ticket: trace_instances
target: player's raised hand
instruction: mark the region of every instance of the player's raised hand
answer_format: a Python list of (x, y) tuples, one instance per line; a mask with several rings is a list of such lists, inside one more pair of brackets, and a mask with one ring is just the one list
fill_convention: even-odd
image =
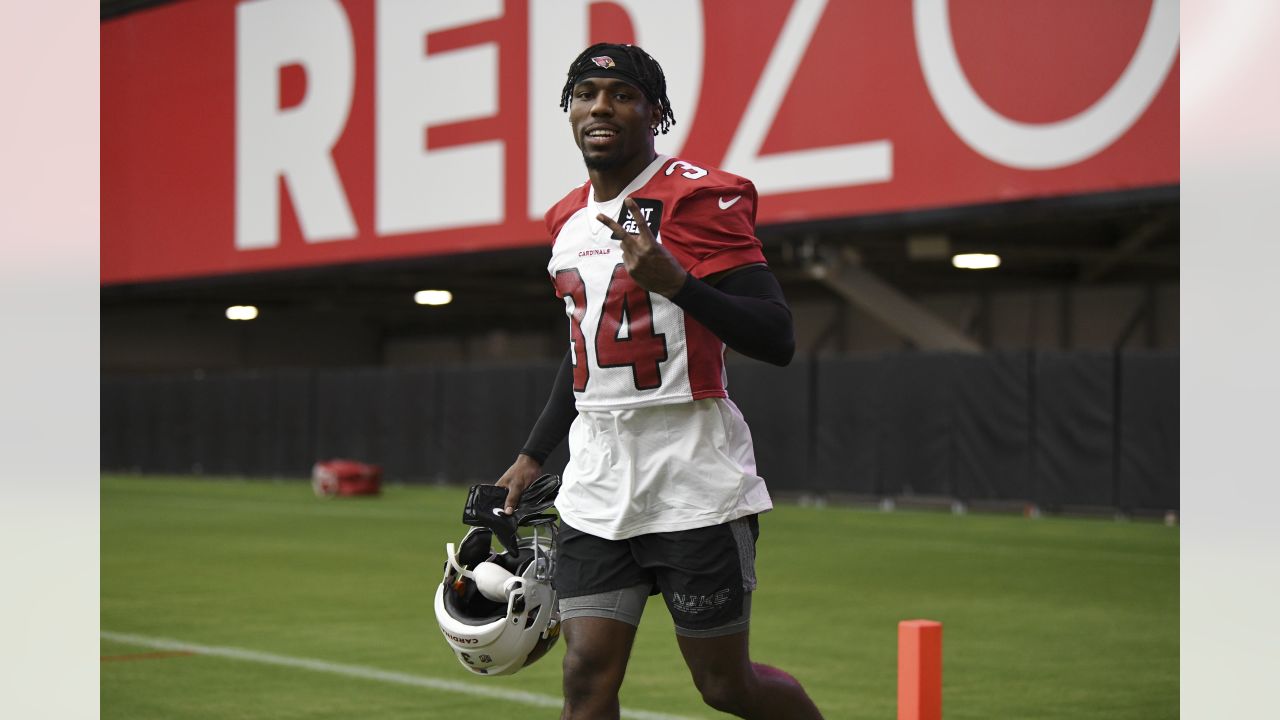
[(597, 215), (597, 220), (609, 227), (620, 241), (625, 267), (637, 284), (647, 290), (669, 298), (675, 295), (683, 285), (687, 274), (668, 250), (656, 241), (639, 206), (631, 197), (624, 199), (624, 204), (636, 222), (638, 233), (628, 233), (617, 221), (603, 214)]

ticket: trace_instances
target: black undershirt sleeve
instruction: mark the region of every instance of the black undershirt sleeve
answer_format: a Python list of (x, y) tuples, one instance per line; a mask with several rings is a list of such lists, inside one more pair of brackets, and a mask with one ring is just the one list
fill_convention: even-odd
[[(746, 356), (781, 366), (787, 365), (794, 354), (794, 334), (791, 313), (776, 278), (765, 265), (753, 265), (724, 275), (714, 286), (689, 275), (672, 301), (709, 329), (730, 348)], [(573, 384), (572, 355), (569, 351), (560, 365), (546, 405), (520, 452), (541, 463), (563, 442), (577, 413)]]
[(752, 265), (729, 273), (713, 285), (687, 274), (684, 285), (670, 300), (705, 326), (730, 348), (748, 357), (780, 366), (788, 365), (794, 354), (795, 345), (792, 315), (776, 278), (766, 265)]
[(545, 463), (546, 459), (560, 444), (567, 436), (570, 426), (577, 415), (576, 400), (573, 389), (572, 349), (566, 355), (559, 368), (546, 404), (524, 445), (519, 452), (532, 458), (540, 464)]

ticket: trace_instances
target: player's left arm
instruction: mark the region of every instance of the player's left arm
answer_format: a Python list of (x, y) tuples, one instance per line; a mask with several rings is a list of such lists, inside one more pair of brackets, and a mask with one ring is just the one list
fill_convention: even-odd
[[(610, 227), (621, 241), (625, 264), (633, 279), (647, 290), (663, 295), (719, 337), (729, 348), (749, 357), (784, 367), (793, 358), (795, 345), (792, 315), (776, 279), (768, 268), (752, 231), (754, 212), (754, 190), (750, 188), (750, 202), (730, 213), (717, 214), (706, 204), (711, 201), (724, 211), (724, 195), (718, 192), (700, 193), (701, 199), (689, 206), (678, 229), (670, 223), (663, 234), (683, 257), (683, 263), (670, 250), (657, 242), (645, 222), (637, 223), (638, 234), (627, 233), (615, 220), (600, 214), (597, 219)], [(635, 218), (642, 217), (639, 207), (629, 197), (625, 202)], [(742, 197), (728, 208), (748, 198)]]
[(683, 286), (670, 299), (686, 313), (694, 317), (732, 349), (748, 357), (780, 366), (788, 365), (794, 355), (795, 347), (793, 317), (776, 277), (765, 264), (753, 264), (724, 272), (703, 281), (687, 273)]

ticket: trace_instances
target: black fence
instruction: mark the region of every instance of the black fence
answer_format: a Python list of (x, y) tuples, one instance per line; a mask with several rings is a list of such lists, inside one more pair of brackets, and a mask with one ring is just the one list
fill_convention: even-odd
[[(785, 369), (747, 362), (730, 363), (730, 393), (752, 427), (760, 471), (774, 491), (897, 497), (907, 495), (956, 498), (963, 501), (1020, 500), (1051, 510), (1075, 507), (1113, 507), (1124, 511), (1175, 510), (1179, 507), (1178, 426), (1178, 355), (1174, 353), (1033, 353), (969, 355), (921, 353), (800, 361)], [(101, 466), (106, 471), (294, 477), (307, 476), (314, 460), (343, 457), (380, 464), (389, 480), (468, 483), (495, 480), (513, 459), (542, 407), (555, 372), (555, 364), (539, 364), (443, 369), (302, 370), (158, 377), (103, 377), (101, 404)], [(564, 447), (549, 459), (548, 468), (564, 467)]]

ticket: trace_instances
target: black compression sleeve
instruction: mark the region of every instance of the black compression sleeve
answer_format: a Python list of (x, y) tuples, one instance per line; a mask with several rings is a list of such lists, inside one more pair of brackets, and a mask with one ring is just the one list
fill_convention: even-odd
[(730, 348), (749, 357), (781, 366), (787, 365), (793, 357), (795, 346), (792, 316), (777, 279), (765, 265), (754, 265), (725, 276), (714, 286), (687, 274), (684, 284), (671, 300), (709, 329)]
[(532, 458), (540, 464), (545, 463), (546, 459), (560, 444), (567, 436), (570, 426), (577, 415), (576, 402), (573, 390), (573, 370), (570, 350), (559, 368), (547, 402), (528, 439), (519, 452)]

